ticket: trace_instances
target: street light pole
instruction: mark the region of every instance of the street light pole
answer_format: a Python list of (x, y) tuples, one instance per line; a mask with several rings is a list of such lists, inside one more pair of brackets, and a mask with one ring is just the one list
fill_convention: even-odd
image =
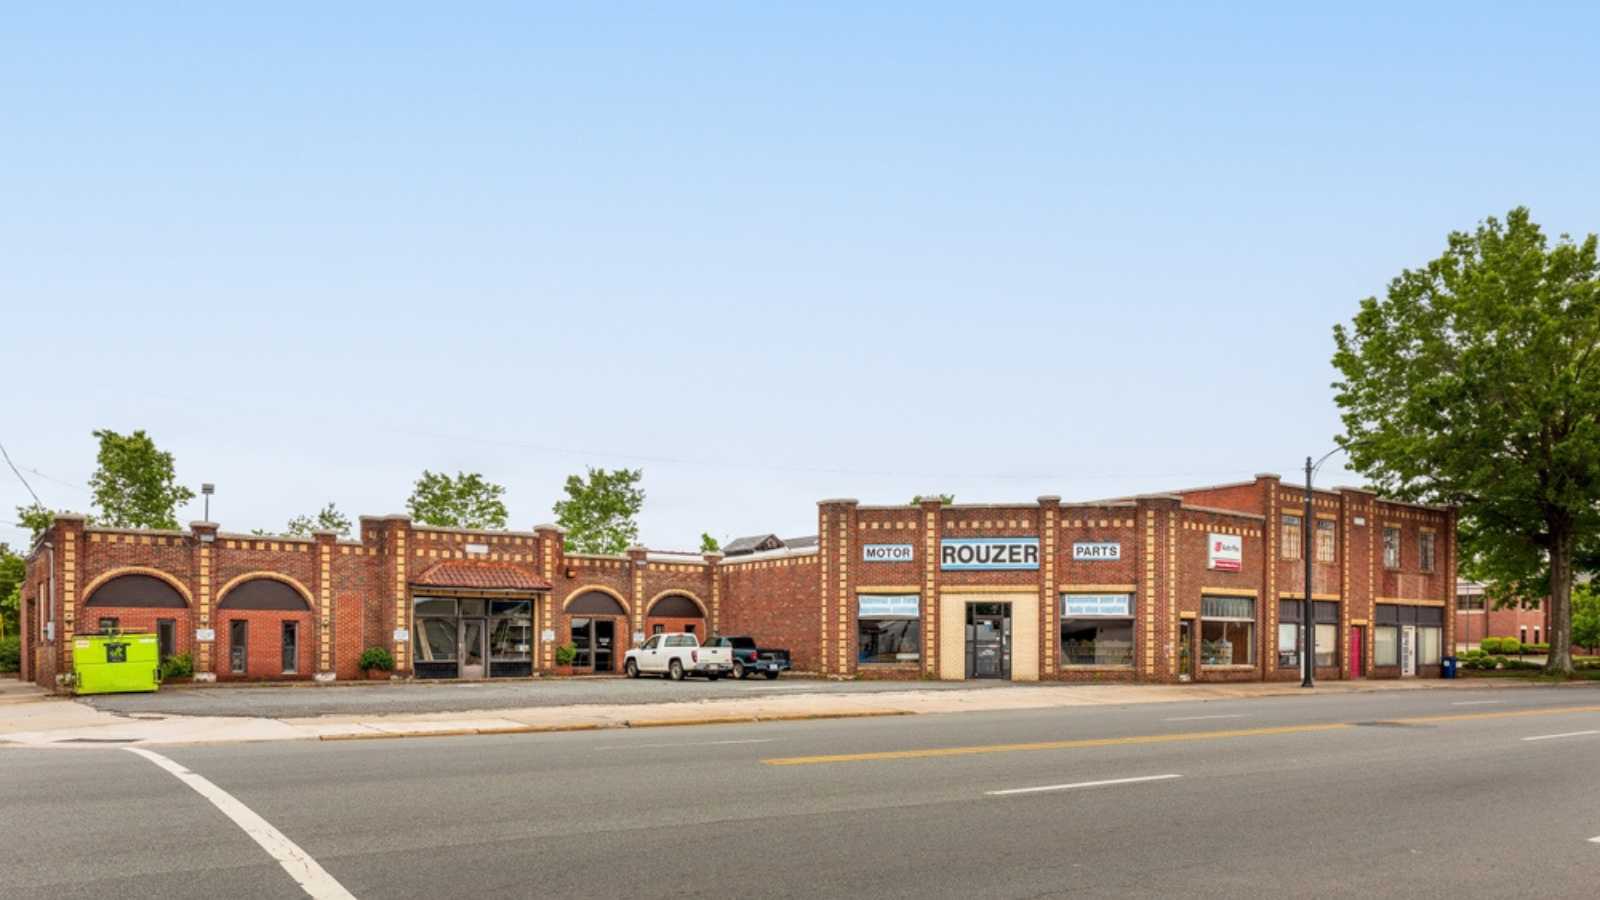
[(1302, 636), (1301, 647), (1303, 670), (1302, 688), (1314, 688), (1314, 637), (1315, 633), (1312, 583), (1313, 579), (1312, 553), (1314, 549), (1313, 490), (1313, 476), (1322, 464), (1344, 448), (1335, 448), (1314, 463), (1310, 456), (1306, 457), (1304, 507), (1302, 525), (1302, 553), (1304, 568), (1304, 582), (1302, 616)]
[(1302, 620), (1302, 641), (1303, 673), (1302, 688), (1314, 688), (1314, 636), (1312, 588), (1313, 573), (1312, 558), (1314, 543), (1312, 539), (1313, 527), (1313, 511), (1312, 488), (1314, 470), (1312, 459), (1309, 455), (1306, 459), (1306, 475), (1302, 537), (1304, 577)]

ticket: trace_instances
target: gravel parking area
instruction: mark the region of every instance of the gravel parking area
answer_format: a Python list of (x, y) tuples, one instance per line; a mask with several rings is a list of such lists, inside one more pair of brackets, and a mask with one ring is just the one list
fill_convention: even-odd
[(469, 682), (361, 683), (325, 685), (190, 687), (168, 688), (153, 694), (94, 695), (79, 700), (98, 709), (123, 714), (168, 714), (198, 716), (240, 716), (282, 718), (337, 714), (405, 714), (555, 706), (640, 704), (802, 694), (964, 690), (986, 687), (1015, 687), (1018, 683), (1003, 681), (879, 681), (849, 682), (796, 678), (705, 681), (697, 678), (675, 683), (663, 679), (586, 678)]

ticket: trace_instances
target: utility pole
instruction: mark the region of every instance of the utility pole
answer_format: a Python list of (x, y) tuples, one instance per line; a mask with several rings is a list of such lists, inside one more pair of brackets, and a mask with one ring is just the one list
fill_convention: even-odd
[(1313, 572), (1312, 553), (1314, 549), (1312, 484), (1314, 471), (1312, 459), (1309, 455), (1306, 459), (1306, 475), (1302, 537), (1304, 573), (1302, 624), (1303, 688), (1314, 688), (1314, 635), (1312, 587)]

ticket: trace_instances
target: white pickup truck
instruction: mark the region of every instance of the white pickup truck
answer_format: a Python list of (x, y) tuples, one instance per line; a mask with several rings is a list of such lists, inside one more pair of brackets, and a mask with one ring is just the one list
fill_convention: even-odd
[(688, 675), (703, 675), (710, 680), (716, 680), (724, 674), (731, 672), (733, 664), (732, 651), (726, 647), (702, 647), (694, 633), (663, 633), (652, 635), (641, 645), (627, 651), (624, 657), (624, 670), (628, 677), (636, 678), (643, 674), (663, 675), (677, 682)]

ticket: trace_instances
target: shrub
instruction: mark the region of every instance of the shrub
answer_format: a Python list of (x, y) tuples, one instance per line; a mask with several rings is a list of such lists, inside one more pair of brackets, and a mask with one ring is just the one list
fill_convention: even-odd
[(376, 669), (382, 671), (392, 671), (395, 666), (394, 658), (388, 650), (382, 647), (370, 647), (361, 654), (357, 666), (364, 672)]
[(1535, 643), (1537, 644), (1525, 645), (1525, 651), (1538, 654), (1548, 654), (1551, 646), (1547, 643)]
[(1501, 643), (1501, 639), (1497, 637), (1484, 637), (1480, 643), (1480, 649), (1486, 654), (1495, 654), (1500, 652)]
[(575, 661), (577, 654), (577, 649), (575, 643), (569, 642), (556, 647), (554, 656), (556, 664), (564, 666), (570, 665)]
[(0, 640), (0, 673), (13, 673), (20, 671), (20, 655), (21, 647), (19, 635), (10, 635)]
[(1509, 670), (1536, 670), (1544, 668), (1538, 663), (1526, 660), (1514, 659), (1509, 659), (1505, 664), (1505, 668)]
[(193, 666), (191, 654), (185, 653), (169, 657), (161, 663), (159, 672), (162, 681), (183, 677), (189, 677), (193, 675)]

